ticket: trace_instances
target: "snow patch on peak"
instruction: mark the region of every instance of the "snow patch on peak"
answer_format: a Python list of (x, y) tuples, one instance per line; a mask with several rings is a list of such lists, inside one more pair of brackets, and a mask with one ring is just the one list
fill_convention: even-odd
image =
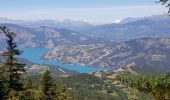
[(119, 19), (117, 20), (116, 20), (112, 23), (119, 23), (123, 20)]

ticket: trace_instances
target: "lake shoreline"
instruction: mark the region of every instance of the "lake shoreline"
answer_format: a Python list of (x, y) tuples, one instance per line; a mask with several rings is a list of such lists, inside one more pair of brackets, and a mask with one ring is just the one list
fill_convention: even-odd
[(20, 48), (23, 50), (23, 54), (18, 57), (21, 58), (22, 58), (27, 60), (33, 63), (42, 65), (46, 65), (53, 66), (68, 70), (75, 71), (81, 73), (90, 73), (104, 70), (106, 69), (94, 67), (84, 66), (69, 64), (65, 64), (59, 61), (51, 61), (45, 60), (42, 58), (44, 54), (48, 52), (49, 50), (50, 49), (42, 48)]

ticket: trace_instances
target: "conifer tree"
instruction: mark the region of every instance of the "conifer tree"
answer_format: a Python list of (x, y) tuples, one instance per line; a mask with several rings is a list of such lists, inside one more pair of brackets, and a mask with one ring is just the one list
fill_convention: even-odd
[(41, 86), (43, 87), (41, 87), (43, 92), (46, 97), (47, 100), (48, 100), (52, 99), (55, 94), (54, 91), (55, 85), (52, 78), (51, 73), (49, 70), (46, 70), (42, 77), (41, 82)]
[(169, 12), (170, 14), (170, 0), (159, 0), (158, 3), (162, 3), (162, 5), (167, 5), (165, 6), (169, 8), (168, 14)]
[(45, 96), (45, 100), (67, 100), (68, 98), (68, 94), (67, 96), (66, 90), (64, 86), (63, 85), (61, 89), (61, 86), (57, 87), (57, 85), (52, 77), (51, 72), (48, 70), (46, 70), (44, 74), (42, 76), (41, 82), (40, 82), (42, 87), (41, 88), (41, 89)]
[(6, 78), (8, 82), (6, 83), (8, 83), (8, 87), (10, 90), (11, 91), (20, 91), (22, 88), (22, 84), (20, 82), (20, 77), (23, 72), (25, 72), (24, 68), (25, 64), (21, 64), (20, 62), (16, 61), (18, 60), (14, 57), (21, 54), (22, 53), (21, 51), (17, 49), (17, 46), (15, 42), (14, 43), (15, 36), (16, 38), (16, 33), (12, 32), (8, 29), (5, 27), (0, 27), (1, 32), (2, 31), (1, 33), (4, 33), (7, 39), (7, 46), (6, 50), (7, 48), (6, 52), (3, 53), (3, 57), (5, 57), (5, 62), (3, 64), (3, 68), (5, 75), (6, 73)]
[(29, 78), (26, 78), (24, 83), (24, 87), (27, 91), (27, 89), (32, 89), (33, 87), (33, 85), (31, 77), (27, 77)]
[[(7, 85), (7, 81), (4, 75), (4, 73), (0, 72), (0, 98), (1, 100), (5, 100), (6, 97), (6, 98), (9, 92), (9, 89)], [(2, 71), (2, 69), (0, 68), (0, 71)], [(0, 66), (1, 67), (1, 66)]]

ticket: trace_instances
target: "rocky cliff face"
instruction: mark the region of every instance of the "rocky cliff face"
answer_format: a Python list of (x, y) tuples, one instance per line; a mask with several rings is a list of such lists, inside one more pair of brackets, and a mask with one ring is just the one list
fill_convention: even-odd
[(163, 69), (170, 70), (170, 66), (169, 68), (170, 62), (170, 38), (152, 38), (142, 37), (144, 38), (139, 38), (134, 40), (116, 43), (115, 43), (111, 45), (89, 45), (69, 46), (65, 46), (57, 47), (49, 52), (48, 54), (44, 55), (44, 58), (50, 60), (59, 60), (66, 63), (76, 64), (83, 65), (94, 66), (108, 68), (113, 68), (113, 69), (127, 66), (136, 65), (136, 66), (149, 65), (161, 67)]

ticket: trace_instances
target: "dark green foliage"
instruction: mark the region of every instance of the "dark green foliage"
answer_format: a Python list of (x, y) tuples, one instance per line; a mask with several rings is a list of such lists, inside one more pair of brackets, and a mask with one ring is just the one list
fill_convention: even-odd
[[(16, 33), (12, 32), (8, 29), (5, 27), (0, 27), (0, 33), (2, 33), (6, 36), (7, 40), (7, 51), (2, 54), (1, 56), (4, 57), (5, 61), (4, 62), (0, 67), (0, 98), (3, 100), (10, 99), (14, 99), (14, 97), (18, 98), (18, 93), (20, 91), (22, 91), (23, 90), (20, 75), (25, 71), (24, 68), (24, 64), (19, 63), (15, 57), (16, 56), (21, 54), (22, 52), (16, 48), (18, 47), (14, 41), (15, 37), (16, 37)], [(18, 92), (16, 92), (17, 90)]]
[(40, 81), (41, 85), (41, 86), (43, 93), (48, 97), (46, 98), (51, 99), (55, 94), (54, 93), (54, 89), (53, 89), (55, 84), (54, 83), (52, 79), (52, 78), (51, 74), (49, 70), (46, 70), (42, 77), (41, 82)]
[(24, 81), (24, 89), (29, 89), (33, 88), (33, 83), (31, 77), (27, 77), (29, 78), (25, 78)]
[(169, 8), (168, 14), (169, 12), (170, 14), (170, 1), (168, 0), (161, 0), (157, 3), (162, 3), (162, 5), (167, 5), (165, 6)]
[(46, 100), (45, 97), (45, 96), (42, 91), (39, 90), (38, 87), (36, 88), (28, 89), (19, 93), (19, 100)]
[(24, 69), (24, 64), (19, 63), (16, 59), (15, 57), (16, 55), (20, 55), (22, 53), (21, 51), (17, 49), (17, 46), (15, 42), (14, 43), (15, 36), (16, 38), (16, 33), (12, 32), (8, 29), (5, 27), (0, 27), (0, 29), (2, 32), (3, 33), (4, 33), (7, 38), (7, 51), (3, 53), (3, 55), (6, 59), (2, 67), (3, 67), (4, 72), (7, 76), (6, 77), (9, 82), (8, 81), (9, 85), (9, 89), (19, 91), (22, 89), (22, 83), (21, 85), (20, 80), (21, 72), (22, 74), (25, 70)]
[(128, 84), (129, 87), (130, 85), (130, 87), (138, 89), (140, 91), (151, 94), (152, 95), (158, 100), (169, 100), (170, 98), (170, 78), (169, 74), (163, 74), (159, 76), (150, 76), (146, 77), (138, 76), (123, 76), (119, 77), (119, 80), (123, 82)]
[(6, 98), (9, 92), (8, 84), (6, 79), (4, 75), (4, 74), (1, 73), (0, 76), (0, 98), (3, 100)]
[[(66, 78), (61, 78), (59, 79), (63, 82), (62, 83), (66, 84), (66, 85), (68, 89), (68, 93), (72, 95), (72, 98), (74, 98), (74, 100), (105, 100), (126, 100), (127, 98), (126, 94), (123, 92), (122, 92), (120, 88), (113, 86), (115, 85), (109, 84), (104, 82), (104, 80), (94, 76), (95, 75), (89, 74), (82, 74), (78, 75), (70, 76)], [(118, 94), (118, 97), (115, 97), (111, 94), (115, 92)]]
[(138, 73), (140, 76), (158, 76), (162, 74), (163, 73), (165, 73), (165, 71), (158, 68), (154, 66), (150, 66), (144, 65), (146, 66), (139, 66), (131, 67), (131, 69)]
[(46, 70), (44, 74), (43, 74), (40, 82), (41, 86), (41, 89), (45, 96), (46, 100), (53, 100), (58, 99), (59, 100), (63, 100), (67, 99), (66, 93), (65, 95), (66, 90), (64, 86), (60, 87), (62, 88), (58, 90), (57, 85), (53, 79), (50, 71), (48, 70)]

